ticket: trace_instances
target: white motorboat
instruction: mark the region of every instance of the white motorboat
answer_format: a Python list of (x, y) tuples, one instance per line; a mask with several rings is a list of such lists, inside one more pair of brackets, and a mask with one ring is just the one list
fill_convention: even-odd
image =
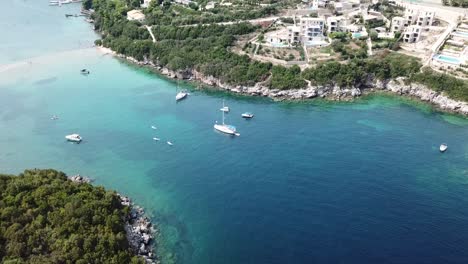
[(78, 134), (70, 134), (72, 135), (68, 135), (64, 137), (69, 141), (74, 142), (78, 142), (78, 143), (82, 141), (82, 137)]
[(185, 91), (181, 91), (177, 93), (176, 97), (176, 101), (182, 100), (183, 99), (187, 97), (188, 93)]
[(230, 110), (228, 106), (225, 106), (224, 101), (223, 99), (223, 107), (219, 109), (221, 110), (219, 111), (225, 112), (229, 112)]
[(153, 125), (150, 127), (155, 130), (157, 129), (157, 127)]
[(53, 120), (57, 120), (60, 118), (58, 116), (54, 115), (49, 119)]
[(171, 146), (173, 145), (173, 143), (169, 141), (167, 141), (167, 144)]
[(444, 144), (441, 144), (439, 150), (440, 148), (440, 152), (444, 152), (448, 149), (448, 145), (446, 143), (442, 143)]
[(253, 114), (249, 112), (246, 112), (241, 115), (244, 119), (245, 118), (249, 119), (254, 117), (254, 115)]
[(240, 136), (240, 135), (237, 131), (235, 126), (229, 125), (224, 123), (225, 120), (224, 111), (222, 111), (222, 124), (218, 124), (217, 121), (214, 125), (214, 128), (219, 131), (227, 134), (232, 135)]
[(160, 139), (156, 137), (153, 137), (153, 140), (158, 141), (160, 141)]

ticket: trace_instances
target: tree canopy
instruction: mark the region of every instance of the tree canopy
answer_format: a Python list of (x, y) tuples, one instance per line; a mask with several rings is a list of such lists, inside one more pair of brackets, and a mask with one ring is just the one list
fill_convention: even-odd
[(138, 258), (130, 251), (124, 228), (124, 218), (128, 212), (128, 207), (122, 206), (116, 194), (101, 187), (95, 187), (85, 183), (81, 184), (69, 181), (64, 173), (49, 169), (47, 170), (27, 170), (17, 176), (0, 175), (0, 263), (75, 263), (81, 264), (90, 263), (145, 263), (142, 259)]

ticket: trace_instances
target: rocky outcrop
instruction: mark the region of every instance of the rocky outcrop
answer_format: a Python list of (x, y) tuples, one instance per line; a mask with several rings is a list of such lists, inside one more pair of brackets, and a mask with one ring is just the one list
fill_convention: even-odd
[[(124, 206), (128, 206), (130, 210), (129, 214), (124, 219), (125, 223), (124, 227), (130, 247), (135, 254), (145, 259), (147, 264), (161, 264), (153, 250), (154, 247), (153, 242), (154, 235), (159, 233), (157, 229), (153, 228), (150, 219), (146, 217), (143, 208), (140, 207), (133, 204), (129, 198), (120, 194), (116, 194), (120, 198), (120, 203)], [(86, 183), (93, 181), (89, 178), (78, 175), (68, 177), (70, 180), (79, 184)]]
[(134, 205), (128, 197), (117, 194), (119, 197), (122, 205), (130, 207), (130, 212), (125, 221), (125, 228), (129, 244), (134, 253), (141, 257), (145, 259), (146, 263), (151, 264), (159, 264), (160, 262), (157, 258), (153, 250), (153, 241), (154, 235), (159, 232), (153, 228), (150, 220), (144, 215), (144, 211), (141, 207)]
[(256, 96), (269, 97), (275, 100), (303, 100), (317, 97), (326, 98), (332, 100), (351, 100), (362, 95), (378, 90), (386, 91), (401, 95), (410, 96), (432, 104), (439, 109), (446, 111), (464, 115), (468, 115), (468, 103), (451, 99), (441, 93), (432, 90), (421, 84), (409, 83), (403, 78), (398, 78), (394, 80), (377, 80), (373, 76), (369, 76), (364, 82), (356, 87), (341, 87), (336, 85), (328, 86), (314, 86), (309, 84), (306, 88), (286, 90), (271, 89), (263, 83), (258, 83), (253, 86), (233, 85), (225, 83), (218, 79), (212, 76), (207, 76), (195, 70), (189, 69), (182, 71), (173, 71), (165, 67), (159, 66), (148, 60), (139, 61), (131, 57), (127, 57), (120, 55), (116, 55), (139, 65), (146, 66), (151, 66), (167, 77), (188, 80), (195, 80), (207, 85), (215, 87), (235, 93)]
[(90, 183), (93, 181), (90, 178), (82, 176), (80, 174), (76, 174), (78, 175), (71, 176), (68, 178), (72, 181), (78, 183)]
[(434, 105), (439, 109), (447, 111), (461, 114), (468, 115), (468, 103), (451, 99), (444, 95), (439, 92), (432, 90), (421, 84), (411, 83), (407, 84), (405, 78), (398, 78), (388, 82), (385, 88), (387, 90), (401, 95), (405, 95), (417, 98), (423, 101), (428, 102)]

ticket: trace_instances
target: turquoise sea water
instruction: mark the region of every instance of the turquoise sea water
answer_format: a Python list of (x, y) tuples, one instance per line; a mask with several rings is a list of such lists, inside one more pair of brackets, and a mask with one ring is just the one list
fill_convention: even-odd
[[(274, 103), (267, 99), (236, 96), (214, 91), (198, 91), (185, 84), (180, 85), (191, 90), (187, 100), (175, 104), (175, 83), (102, 54), (94, 49), (80, 49), (84, 39), (91, 44), (95, 37), (88, 24), (79, 19), (67, 20), (62, 14), (78, 10), (77, 6), (64, 9), (47, 6), (47, 1), (15, 1), (0, 4), (1, 8), (10, 10), (7, 18), (0, 17), (0, 29), (5, 32), (5, 25), (15, 23), (23, 30), (23, 16), (32, 18), (38, 9), (51, 14), (36, 23), (28, 36), (41, 45), (30, 42), (21, 45), (25, 37), (19, 32), (9, 33), (8, 45), (0, 45), (0, 167), (2, 172), (17, 173), (26, 168), (57, 168), (71, 174), (79, 173), (96, 179), (96, 183), (133, 197), (136, 202), (144, 206), (161, 228), (159, 252), (166, 263), (468, 263), (468, 119), (435, 112), (427, 105), (392, 96), (373, 96), (350, 103), (334, 103), (318, 100), (301, 103)], [(213, 121), (221, 119), (220, 110), (223, 98), (231, 109), (226, 121), (237, 127), (242, 136), (233, 138), (213, 131)], [(78, 145), (65, 142), (64, 135), (79, 132), (85, 141)], [(47, 24), (62, 30), (63, 38), (53, 35)], [(239, 115), (247, 111), (255, 113), (253, 120), (243, 120)], [(440, 155), (438, 148), (443, 141), (450, 146), (446, 153)], [(83, 67), (91, 70), (89, 77), (78, 74)], [(49, 120), (53, 114), (60, 116), (58, 121)], [(166, 144), (167, 139), (173, 142), (173, 147)], [(151, 139), (155, 136), (162, 139), (158, 142)]]

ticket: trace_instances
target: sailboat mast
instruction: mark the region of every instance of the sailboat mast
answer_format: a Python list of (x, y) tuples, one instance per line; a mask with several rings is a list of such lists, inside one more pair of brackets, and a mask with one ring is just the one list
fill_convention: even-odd
[[(222, 114), (222, 124), (224, 125), (225, 124), (224, 119), (225, 121), (224, 111), (223, 109)], [(223, 105), (224, 105), (224, 104), (223, 103)]]

